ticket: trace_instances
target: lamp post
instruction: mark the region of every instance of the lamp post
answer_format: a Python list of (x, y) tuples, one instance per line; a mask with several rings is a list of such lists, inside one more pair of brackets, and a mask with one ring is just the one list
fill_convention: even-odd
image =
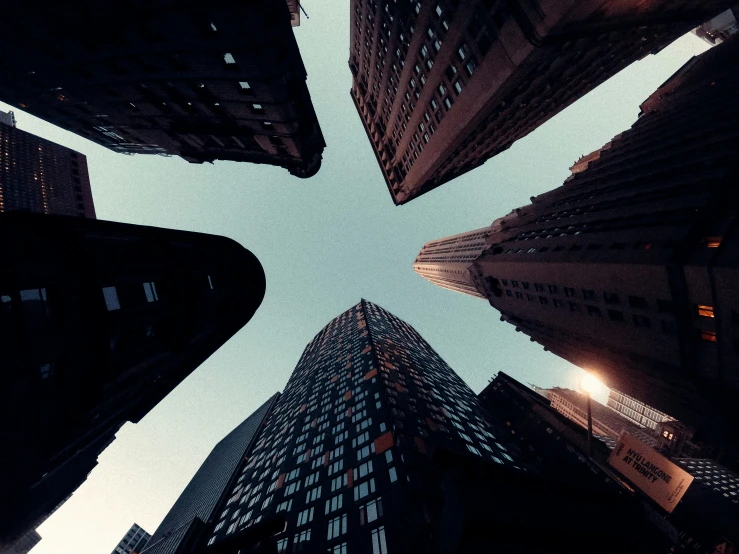
[(580, 389), (586, 394), (587, 414), (587, 426), (588, 432), (587, 439), (588, 457), (592, 459), (592, 418), (591, 395), (593, 392), (597, 391), (601, 384), (597, 377), (591, 373), (586, 373), (580, 381)]

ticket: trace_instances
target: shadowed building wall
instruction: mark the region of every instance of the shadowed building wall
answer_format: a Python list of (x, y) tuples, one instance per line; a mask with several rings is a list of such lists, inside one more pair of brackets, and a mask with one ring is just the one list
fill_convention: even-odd
[(16, 212), (0, 214), (0, 249), (4, 262), (0, 270), (0, 342), (3, 370), (0, 379), (0, 439), (12, 456), (1, 457), (0, 540), (9, 542), (49, 514), (79, 486), (96, 463), (97, 455), (111, 442), (123, 422), (137, 422), (250, 319), (262, 301), (265, 289), (264, 271), (256, 257), (233, 240), (210, 235), (70, 217)]
[(476, 0), (472, 1), (440, 0), (433, 2), (366, 0), (351, 0), (350, 68), (353, 76), (351, 94), (394, 202), (400, 205), (480, 165), (527, 134), (629, 64), (660, 49), (729, 6), (729, 0), (651, 0), (637, 3), (624, 0)]
[(291, 14), (285, 1), (256, 0), (236, 5), (225, 0), (150, 0), (97, 2), (90, 0), (77, 0), (63, 5), (31, 0), (27, 3), (6, 6), (5, 17), (14, 23), (3, 30), (4, 51), (0, 54), (0, 100), (118, 152), (176, 155), (195, 163), (229, 160), (280, 165), (301, 178), (317, 173), (325, 145), (306, 85), (306, 73), (291, 26)]

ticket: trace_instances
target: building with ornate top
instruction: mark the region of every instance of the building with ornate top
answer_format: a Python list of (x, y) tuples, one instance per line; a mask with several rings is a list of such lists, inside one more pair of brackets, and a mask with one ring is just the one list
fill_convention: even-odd
[(655, 52), (730, 6), (729, 0), (650, 0), (636, 3), (623, 0), (476, 0), (464, 2), (457, 0), (418, 1), (351, 0), (351, 16), (349, 66), (353, 76), (351, 95), (394, 203), (403, 204), (483, 164), (634, 61)]
[(310, 177), (319, 170), (325, 144), (306, 84), (306, 73), (291, 26), (300, 23), (298, 2), (258, 0), (236, 5), (225, 0), (156, 0), (131, 2), (79, 0), (64, 5), (34, 0), (5, 6), (4, 16), (10, 23), (3, 28), (3, 50), (0, 54), (0, 100), (117, 152), (179, 156), (192, 163), (226, 160), (279, 165), (298, 177)]

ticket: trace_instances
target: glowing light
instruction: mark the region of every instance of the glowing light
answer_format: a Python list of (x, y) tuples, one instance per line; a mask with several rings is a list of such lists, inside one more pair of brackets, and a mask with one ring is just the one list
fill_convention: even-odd
[(581, 378), (579, 386), (581, 390), (586, 393), (590, 395), (600, 392), (604, 386), (602, 382), (592, 373), (587, 373)]

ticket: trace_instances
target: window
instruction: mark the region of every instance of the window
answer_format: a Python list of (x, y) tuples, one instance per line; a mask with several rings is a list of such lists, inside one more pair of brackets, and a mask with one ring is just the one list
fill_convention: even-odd
[(568, 287), (564, 287), (564, 292), (566, 297), (576, 297), (576, 291), (574, 288)]
[(384, 526), (379, 527), (379, 528), (372, 530), (372, 540), (373, 554), (388, 554), (387, 546), (385, 537)]
[(321, 492), (322, 488), (323, 487), (319, 486), (315, 488), (308, 491), (306, 495), (306, 503), (308, 503), (316, 500), (321, 497)]
[(714, 236), (716, 237), (707, 237), (706, 239), (708, 248), (718, 248), (720, 245), (722, 237), (718, 236)]
[(586, 305), (587, 311), (589, 315), (599, 317), (601, 316), (601, 310), (597, 307), (589, 305)]
[(646, 299), (642, 297), (636, 296), (628, 296), (628, 299), (630, 307), (638, 309), (644, 309), (644, 310), (648, 309), (648, 304)]
[(331, 554), (347, 554), (347, 543), (345, 542), (329, 547), (328, 553)]
[(634, 325), (637, 327), (644, 327), (648, 328), (652, 326), (649, 318), (645, 316), (634, 314), (633, 319)]
[(347, 533), (347, 517), (346, 513), (331, 519), (328, 524), (327, 541)]
[(374, 478), (372, 478), (360, 484), (354, 486), (354, 500), (356, 501), (365, 497), (375, 492), (375, 483)]
[(306, 529), (297, 534), (295, 533), (293, 543), (295, 547), (298, 543), (310, 541), (311, 535), (311, 529)]
[(614, 293), (604, 292), (604, 300), (606, 304), (620, 304), (620, 302), (618, 294)]
[(284, 538), (277, 541), (277, 550), (278, 554), (281, 554), (287, 552), (288, 542), (289, 544), (289, 540), (288, 538)]
[(713, 318), (715, 317), (714, 310), (712, 306), (704, 305), (697, 305), (697, 315), (702, 317)]
[(299, 490), (300, 490), (300, 485), (301, 487), (300, 481), (296, 481), (287, 486), (284, 493), (284, 497), (286, 497), (290, 495)]
[(246, 81), (240, 81), (239, 83), (241, 90), (250, 90), (251, 88), (250, 84)]
[(329, 476), (334, 474), (342, 470), (343, 470), (344, 464), (344, 463), (343, 459), (340, 459), (330, 465), (328, 469), (328, 474)]
[(700, 338), (704, 340), (705, 341), (716, 343), (717, 341), (717, 336), (715, 332), (713, 331), (700, 331)]
[(121, 306), (118, 298), (116, 286), (112, 286), (110, 287), (103, 287), (102, 290), (106, 305), (108, 311), (112, 311), (119, 310)]
[(147, 302), (152, 302), (160, 300), (157, 293), (156, 287), (154, 282), (144, 282), (143, 285), (144, 291), (146, 296)]
[(383, 516), (382, 500), (379, 496), (377, 499), (371, 501), (366, 504), (359, 507), (360, 525), (375, 522), (378, 518)]
[(289, 500), (281, 503), (277, 505), (276, 512), (286, 511), (290, 511), (292, 506), (292, 499)]
[(364, 477), (372, 473), (373, 469), (372, 461), (371, 460), (359, 465), (356, 469), (355, 477), (359, 479)]
[(331, 498), (326, 500), (325, 514), (329, 514), (342, 508), (343, 506), (343, 495), (340, 494)]
[(622, 312), (615, 310), (610, 310), (609, 308), (608, 313), (609, 319), (613, 321), (624, 321), (624, 316)]
[(569, 302), (570, 311), (576, 312), (580, 312), (581, 311), (581, 307), (579, 303), (573, 302)]
[(321, 471), (317, 471), (312, 474), (306, 477), (304, 483), (304, 487), (307, 487), (317, 482)]
[(297, 526), (301, 526), (313, 520), (314, 512), (314, 506), (300, 512), (298, 516), (297, 522)]
[(224, 61), (227, 65), (231, 65), (236, 63), (235, 60), (234, 56), (230, 53), (226, 53), (223, 55)]
[(370, 454), (375, 452), (374, 442), (373, 442), (366, 446), (361, 449), (357, 450), (357, 460), (360, 461), (368, 457)]
[(347, 485), (347, 474), (345, 473), (337, 477), (332, 480), (331, 485), (331, 492), (334, 492), (342, 487)]

